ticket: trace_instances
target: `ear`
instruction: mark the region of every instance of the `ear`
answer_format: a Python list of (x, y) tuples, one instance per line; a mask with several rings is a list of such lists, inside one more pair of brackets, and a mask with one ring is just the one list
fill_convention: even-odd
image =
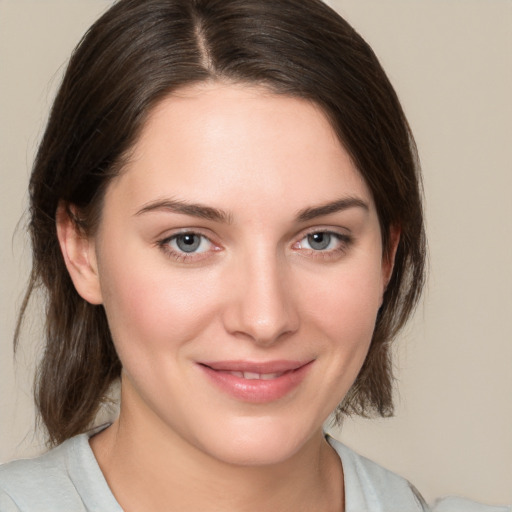
[(95, 250), (95, 243), (93, 238), (86, 235), (73, 218), (69, 214), (77, 215), (77, 210), (75, 206), (66, 204), (61, 201), (57, 209), (56, 216), (56, 224), (57, 234), (61, 250), (68, 272), (79, 295), (88, 302), (92, 304), (100, 304), (103, 302), (102, 297)]
[(395, 258), (401, 234), (401, 230), (399, 226), (392, 225), (389, 230), (389, 248), (383, 256), (382, 267), (383, 278), (384, 288), (383, 292), (385, 291), (390, 280), (392, 275), (394, 266)]

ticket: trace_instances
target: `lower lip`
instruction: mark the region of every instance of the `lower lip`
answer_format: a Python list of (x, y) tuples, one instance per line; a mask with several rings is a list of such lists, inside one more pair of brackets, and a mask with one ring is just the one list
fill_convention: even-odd
[(307, 374), (311, 366), (313, 361), (294, 370), (286, 373), (274, 379), (269, 380), (255, 379), (245, 379), (226, 372), (214, 370), (208, 366), (200, 365), (199, 366), (212, 382), (225, 393), (239, 400), (254, 403), (266, 403), (278, 400), (286, 396), (299, 386)]

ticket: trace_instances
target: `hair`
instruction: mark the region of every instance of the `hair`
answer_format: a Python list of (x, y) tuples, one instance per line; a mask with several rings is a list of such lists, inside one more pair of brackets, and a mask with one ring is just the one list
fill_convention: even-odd
[(46, 292), (45, 348), (36, 374), (35, 397), (40, 416), (47, 430), (49, 446), (57, 444), (91, 427), (111, 385), (119, 378), (122, 366), (114, 347), (103, 306), (88, 303), (78, 295), (66, 269), (56, 233), (56, 213), (59, 205), (66, 205), (68, 215), (85, 234), (93, 234), (100, 221), (103, 195), (111, 179), (120, 173), (150, 111), (162, 98), (187, 85), (211, 80), (263, 86), (272, 92), (310, 100), (321, 108), (370, 189), (376, 205), (381, 228), (384, 257), (390, 257), (392, 227), (401, 230), (393, 271), (377, 319), (369, 352), (354, 385), (336, 411), (337, 420), (348, 414), (391, 416), (393, 409), (393, 374), (389, 345), (410, 315), (419, 298), (424, 280), (425, 244), (421, 198), (421, 181), (415, 144), (398, 98), (371, 48), (345, 20), (320, 0), (119, 0), (89, 29), (72, 55), (53, 107), (36, 157), (30, 181), (30, 231), (33, 250), (33, 267), (15, 333), (15, 348), (31, 294), (40, 287)]

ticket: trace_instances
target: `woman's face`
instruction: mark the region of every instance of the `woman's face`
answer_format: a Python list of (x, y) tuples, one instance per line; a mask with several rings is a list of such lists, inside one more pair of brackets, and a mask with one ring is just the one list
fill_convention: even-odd
[(115, 345), (124, 368), (122, 413), (137, 421), (151, 422), (191, 447), (218, 459), (240, 464), (265, 464), (287, 459), (321, 432), (323, 422), (348, 392), (365, 359), (391, 266), (382, 259), (381, 235), (375, 207), (369, 190), (320, 109), (306, 101), (270, 93), (264, 89), (233, 85), (213, 84), (185, 88), (162, 101), (150, 115), (125, 171), (108, 186), (100, 228), (92, 241), (100, 291), (94, 301), (104, 304)]

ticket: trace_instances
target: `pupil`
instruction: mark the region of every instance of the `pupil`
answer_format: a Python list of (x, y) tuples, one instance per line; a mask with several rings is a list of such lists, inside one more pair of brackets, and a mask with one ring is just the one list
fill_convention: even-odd
[(331, 240), (331, 235), (327, 233), (315, 233), (308, 236), (308, 241), (311, 247), (316, 250), (322, 250), (326, 249), (329, 245)]
[(184, 252), (191, 252), (196, 251), (200, 244), (200, 237), (194, 234), (186, 234), (180, 236), (176, 239), (177, 247)]

